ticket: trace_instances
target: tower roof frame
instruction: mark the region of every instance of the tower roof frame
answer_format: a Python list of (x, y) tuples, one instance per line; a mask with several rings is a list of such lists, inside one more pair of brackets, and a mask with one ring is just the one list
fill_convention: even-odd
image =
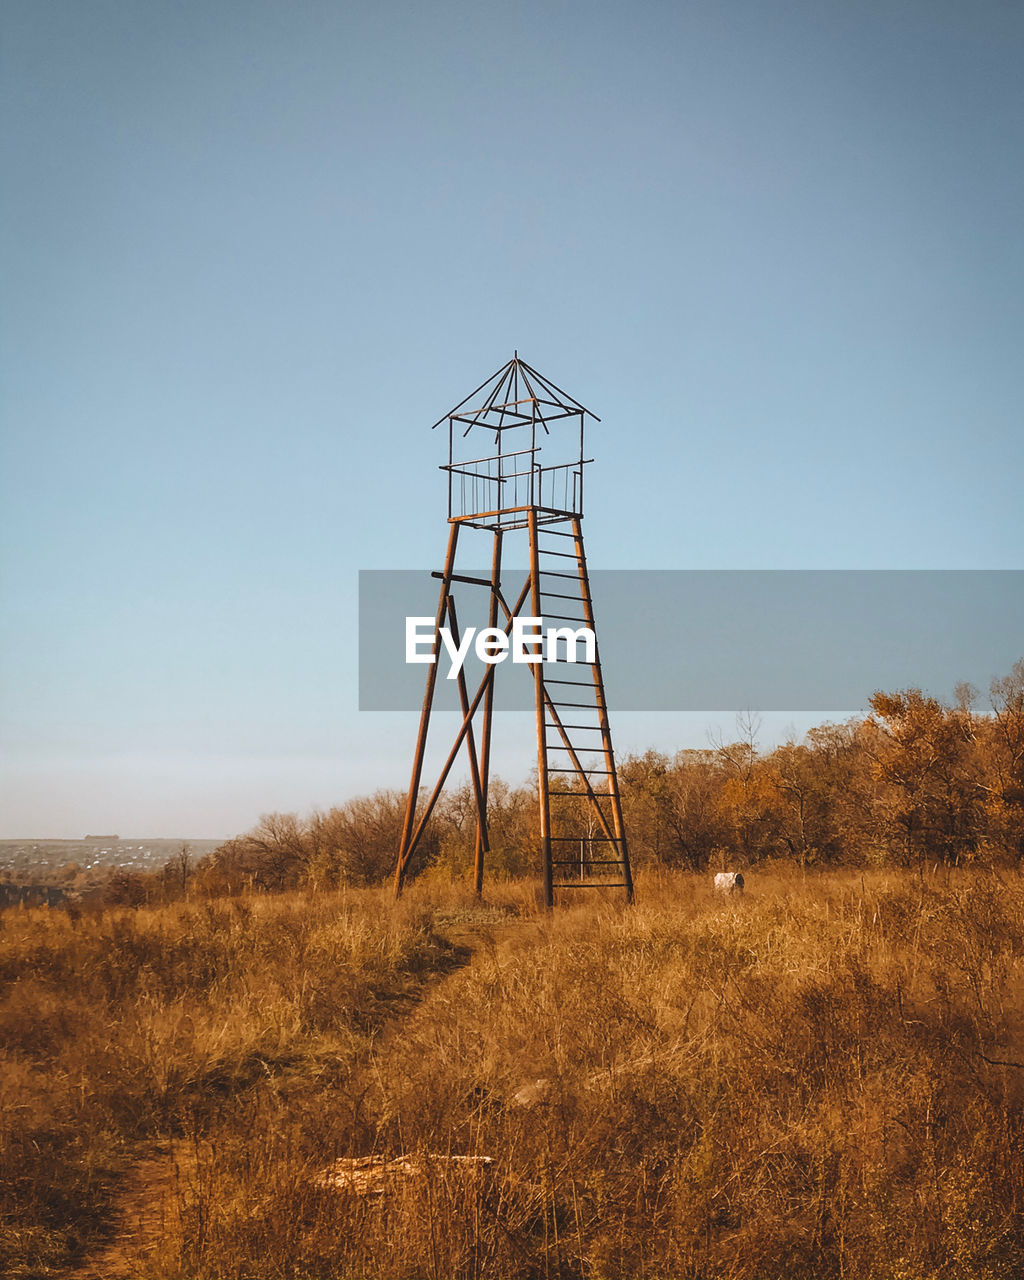
[[(600, 422), (599, 417), (518, 356), (517, 350), (513, 358), (434, 423), (432, 430), (447, 421), (465, 424), (464, 437), (475, 427), (501, 432), (513, 428), (534, 424), (543, 425), (559, 419), (581, 415)], [(466, 407), (479, 396), (478, 407)]]

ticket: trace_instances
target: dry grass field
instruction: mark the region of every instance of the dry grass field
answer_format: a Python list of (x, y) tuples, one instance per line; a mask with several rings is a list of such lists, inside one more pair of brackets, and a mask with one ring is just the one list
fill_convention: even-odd
[[(528, 881), (490, 887), (485, 905), (456, 888), (417, 885), (396, 905), (384, 890), (281, 894), (88, 912), (7, 911), (0, 930), (3, 1213), (0, 1272), (12, 1277), (276, 1278), (294, 1280), (577, 1278), (980, 1280), (1024, 1275), (1024, 876), (974, 870), (930, 875), (854, 871), (807, 875), (786, 868), (750, 874), (745, 899), (713, 899), (706, 876), (647, 874), (633, 909), (594, 897), (544, 916)], [(357, 1176), (335, 1161), (371, 1155), (412, 1159)], [(450, 1155), (488, 1156), (494, 1163), (450, 1162)]]

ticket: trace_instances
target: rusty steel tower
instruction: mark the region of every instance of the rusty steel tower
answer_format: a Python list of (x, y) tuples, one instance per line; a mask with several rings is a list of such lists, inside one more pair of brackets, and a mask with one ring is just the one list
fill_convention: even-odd
[[(521, 669), (533, 680), (537, 739), (538, 843), (546, 906), (551, 907), (559, 890), (622, 888), (631, 902), (633, 889), (582, 531), (585, 454), (584, 420), (597, 417), (516, 355), (433, 426), (448, 423), (448, 514), (449, 536), (443, 568), (433, 638), (439, 661), (441, 628), (447, 628), (455, 645), (461, 642), (454, 588), (472, 590), (481, 606), (486, 592), (486, 626), (511, 635), (514, 621), (527, 615), (567, 629), (588, 628), (594, 635), (594, 646), (579, 663), (571, 645)], [(438, 661), (429, 665), (395, 877), (395, 893), (400, 893), (413, 856), (459, 752), (465, 743), (476, 810), (475, 885), (480, 894), (488, 849), (487, 801), (497, 662), (488, 666), (471, 696), (463, 668), (457, 676), (462, 720), (436, 784), (425, 798), (421, 796), (422, 771), (438, 671)], [(458, 573), (456, 563), (460, 534), (469, 529), (490, 532), (490, 577)], [(529, 570), (516, 594), (506, 591), (502, 556), (504, 539), (527, 534)]]

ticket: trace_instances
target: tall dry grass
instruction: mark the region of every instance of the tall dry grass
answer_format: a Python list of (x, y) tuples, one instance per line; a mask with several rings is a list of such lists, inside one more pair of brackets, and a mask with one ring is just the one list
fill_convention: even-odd
[[(531, 885), (511, 886), (486, 908), (441, 887), (413, 891), (397, 908), (380, 893), (213, 904), (71, 922), (9, 919), (3, 942), (5, 1070), (15, 1089), (4, 1115), (16, 1235), (7, 1255), (10, 1274), (45, 1274), (89, 1246), (87, 1216), (110, 1213), (120, 1169), (153, 1138), (187, 1139), (191, 1164), (177, 1186), (178, 1216), (142, 1268), (151, 1277), (421, 1278), (584, 1277), (995, 1279), (1024, 1273), (1024, 878), (975, 872), (912, 880), (892, 873), (809, 875), (752, 875), (745, 900), (712, 899), (704, 879), (681, 874), (642, 878), (634, 909), (592, 898), (547, 917), (534, 908)], [(323, 1186), (317, 1176), (338, 1157), (371, 1153), (486, 1154), (496, 1161), (486, 1172), (436, 1166), (431, 1177), (397, 1178), (377, 1197)]]
[(295, 895), (70, 916), (60, 911), (10, 911), (0, 917), (0, 1170), (3, 1218), (0, 1233), (0, 1275), (57, 1275), (115, 1228), (115, 1201), (120, 1178), (148, 1145), (178, 1139), (217, 1141), (235, 1134), (275, 1131), (281, 1115), (293, 1126), (322, 1105), (343, 1106), (358, 1132), (372, 1132), (350, 1087), (355, 1067), (378, 1027), (412, 1002), (427, 975), (452, 965), (455, 949), (430, 931), (430, 913), (410, 903), (397, 909), (378, 892), (318, 898)]

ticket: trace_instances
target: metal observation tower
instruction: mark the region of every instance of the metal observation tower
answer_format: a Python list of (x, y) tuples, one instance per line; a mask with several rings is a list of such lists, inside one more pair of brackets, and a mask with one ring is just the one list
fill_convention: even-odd
[[(597, 417), (516, 355), (434, 425), (448, 424), (448, 513), (449, 535), (440, 588), (433, 639), (437, 659), (426, 668), (426, 685), (395, 876), (398, 894), (440, 794), (464, 743), (467, 750), (476, 813), (475, 884), (479, 895), (489, 848), (487, 805), (495, 678), (533, 680), (537, 736), (538, 848), (546, 906), (553, 907), (556, 893), (587, 888), (623, 889), (631, 902), (633, 888), (582, 533), (585, 419)], [(522, 665), (492, 661), (471, 693), (463, 667), (457, 677), (462, 719), (437, 782), (428, 794), (421, 792), (424, 757), (442, 649), (441, 630), (446, 627), (455, 646), (461, 641), (455, 591), (463, 601), (472, 593), (475, 618), (486, 616), (486, 626), (510, 637), (516, 618), (543, 618), (543, 628), (591, 629), (594, 645), (578, 662), (580, 644), (544, 649), (544, 660)], [(491, 576), (470, 576), (456, 570), (460, 536), (465, 529), (490, 532)], [(503, 575), (502, 554), (506, 537), (520, 539), (524, 530), (528, 541), (529, 569), (524, 583), (516, 570), (514, 590)]]

